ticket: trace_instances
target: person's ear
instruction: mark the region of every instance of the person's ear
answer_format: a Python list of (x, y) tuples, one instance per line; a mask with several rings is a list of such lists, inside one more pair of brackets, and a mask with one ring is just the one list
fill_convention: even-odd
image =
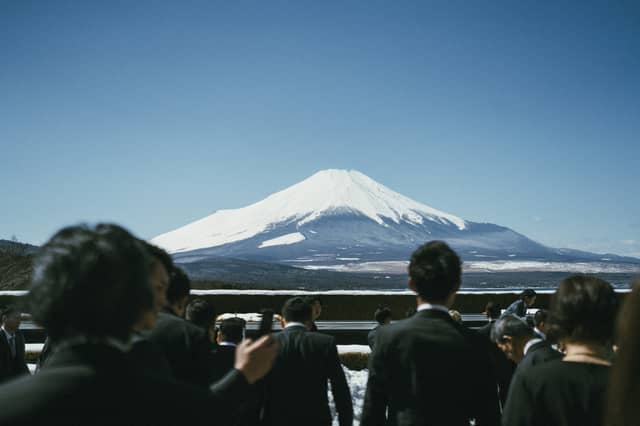
[(415, 283), (411, 277), (409, 277), (408, 280), (408, 288), (413, 291), (417, 293), (417, 288), (415, 284)]

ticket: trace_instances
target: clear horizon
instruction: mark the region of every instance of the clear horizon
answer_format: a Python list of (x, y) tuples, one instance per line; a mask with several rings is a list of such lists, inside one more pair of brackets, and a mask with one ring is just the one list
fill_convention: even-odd
[(95, 2), (63, 1), (52, 3), (27, 1), (0, 4), (0, 49), (5, 60), (0, 70), (0, 180), (0, 238), (40, 244), (62, 226), (83, 222), (113, 221), (148, 239), (211, 214), (216, 210), (240, 208), (256, 202), (325, 168), (356, 169), (403, 195), (466, 220), (504, 225), (548, 246), (640, 257), (640, 166), (640, 6), (633, 2), (480, 2), (309, 2)]

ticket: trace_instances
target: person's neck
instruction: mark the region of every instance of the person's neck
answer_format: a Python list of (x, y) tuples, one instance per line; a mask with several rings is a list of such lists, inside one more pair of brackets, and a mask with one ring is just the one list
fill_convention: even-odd
[(565, 355), (563, 361), (588, 363), (611, 366), (611, 352), (613, 351), (604, 344), (596, 343), (565, 342)]

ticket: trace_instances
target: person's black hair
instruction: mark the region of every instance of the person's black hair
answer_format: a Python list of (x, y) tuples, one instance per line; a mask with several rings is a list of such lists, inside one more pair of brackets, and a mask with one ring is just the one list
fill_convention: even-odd
[(444, 241), (431, 241), (419, 247), (412, 255), (409, 266), (409, 274), (416, 288), (418, 295), (423, 299), (430, 301), (443, 301), (451, 294), (457, 291), (461, 282), (461, 261), (457, 254)]
[(549, 312), (545, 309), (538, 309), (534, 315), (533, 320), (535, 327), (539, 327), (542, 323), (546, 323), (548, 319), (549, 315)]
[(172, 259), (169, 253), (163, 249), (150, 243), (146, 241), (142, 240), (142, 242), (147, 250), (151, 256), (162, 264), (166, 271), (169, 276), (174, 268), (174, 264)]
[(39, 251), (35, 259), (31, 290), (29, 296), (31, 313), (34, 321), (44, 327), (54, 341), (75, 336), (84, 336), (96, 338), (112, 337), (122, 339), (128, 338), (131, 328), (145, 310), (152, 309), (153, 295), (148, 278), (153, 261), (142, 244), (126, 230), (116, 225), (108, 224), (99, 224), (93, 227), (85, 225), (66, 227), (56, 233)]
[(498, 343), (503, 343), (503, 336), (509, 336), (513, 338), (528, 337), (532, 337), (534, 333), (533, 329), (523, 320), (514, 315), (509, 314), (503, 316), (496, 321), (491, 329), (491, 340)]
[(282, 314), (287, 322), (305, 322), (311, 320), (312, 316), (312, 308), (310, 304), (302, 297), (298, 297), (289, 298), (284, 304), (282, 308)]
[(215, 323), (216, 315), (215, 307), (206, 300), (202, 298), (196, 298), (190, 302), (186, 309), (186, 313), (185, 318), (194, 324), (206, 329)]
[(322, 302), (319, 296), (317, 295), (310, 295), (305, 297), (305, 301), (311, 305), (312, 305), (317, 302), (322, 306)]
[(374, 314), (375, 319), (380, 325), (384, 324), (387, 319), (391, 318), (392, 314), (390, 308), (389, 308), (385, 306), (378, 306)]
[(167, 289), (166, 298), (167, 296), (167, 302), (171, 305), (181, 300), (186, 296), (189, 296), (191, 287), (191, 283), (189, 278), (184, 271), (180, 268), (174, 266), (173, 270), (170, 275), (169, 285)]
[(529, 299), (536, 296), (538, 294), (532, 289), (524, 289), (520, 295), (520, 299), (522, 300)]
[(485, 309), (485, 314), (491, 319), (496, 319), (500, 317), (501, 313), (501, 307), (499, 304), (492, 302), (494, 301), (490, 301), (486, 304)]
[(15, 313), (19, 313), (21, 312), (17, 307), (13, 305), (8, 305), (10, 306), (0, 307), (0, 323), (4, 323), (5, 317), (7, 317)]
[(616, 314), (618, 305), (616, 295), (612, 287), (608, 282), (596, 277), (584, 275), (573, 275), (563, 280), (551, 299), (549, 322), (552, 336), (560, 340), (564, 339), (574, 342), (595, 342), (607, 344), (612, 341), (614, 332)]
[(245, 328), (246, 322), (243, 318), (227, 318), (221, 322), (220, 328), (221, 338), (222, 340), (234, 343), (238, 343), (242, 341), (244, 328)]

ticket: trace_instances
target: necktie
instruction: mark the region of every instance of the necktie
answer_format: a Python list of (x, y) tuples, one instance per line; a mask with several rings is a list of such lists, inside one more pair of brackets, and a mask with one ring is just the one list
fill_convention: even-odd
[(10, 336), (8, 341), (11, 350), (12, 358), (15, 358), (16, 354), (15, 339), (15, 335), (11, 335), (13, 336)]

